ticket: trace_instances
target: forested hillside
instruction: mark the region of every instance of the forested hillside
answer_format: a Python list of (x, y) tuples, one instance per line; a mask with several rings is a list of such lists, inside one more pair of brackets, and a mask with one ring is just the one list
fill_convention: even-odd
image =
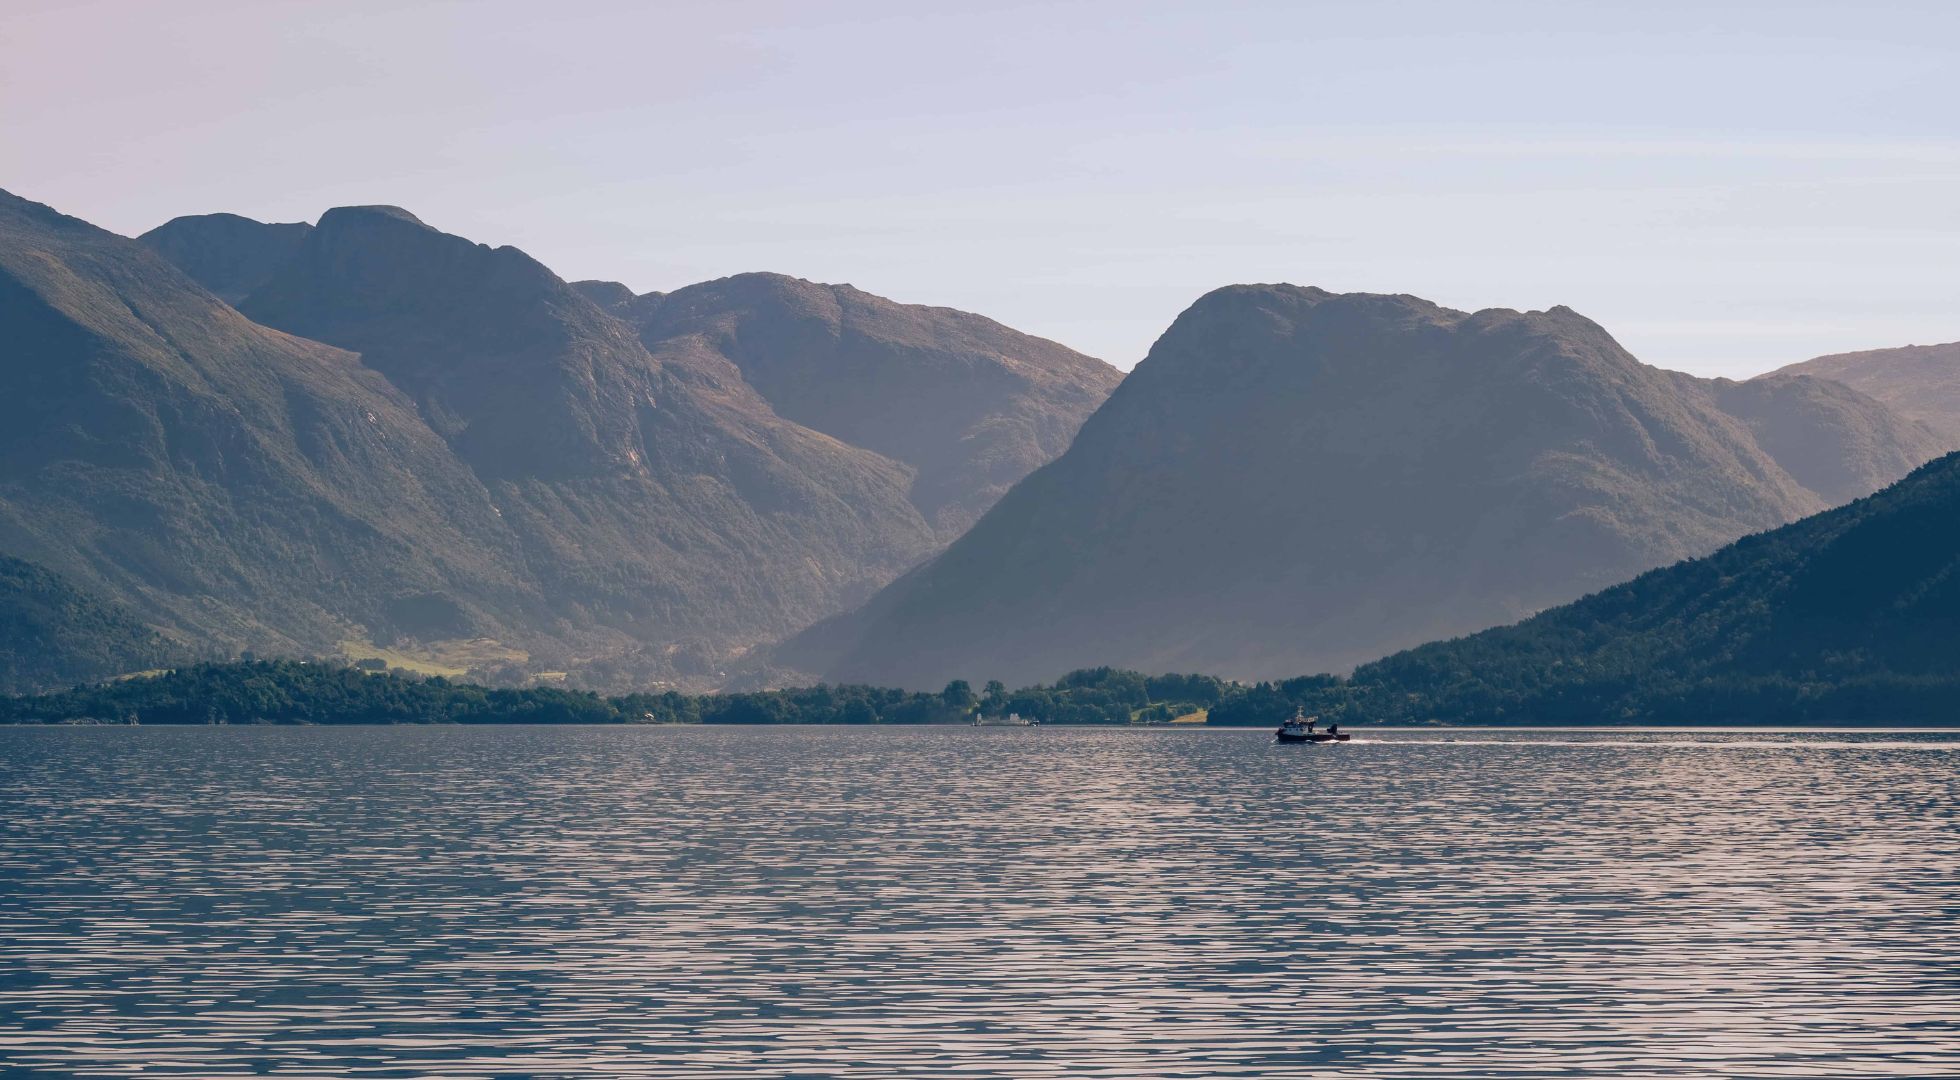
[(20, 693), (85, 682), (156, 668), (184, 659), (187, 650), (155, 633), (127, 610), (83, 593), (58, 575), (22, 560), (0, 556), (0, 693)]
[(1661, 569), (1511, 626), (1420, 647), (1357, 668), (1350, 680), (1329, 686), (1296, 686), (1267, 701), (1242, 698), (1212, 714), (1215, 722), (1268, 723), (1297, 706), (1351, 722), (1519, 724), (1960, 723), (1960, 460), (1960, 453), (1939, 459), (1877, 495), (1767, 533), (1748, 537), (1709, 556)]

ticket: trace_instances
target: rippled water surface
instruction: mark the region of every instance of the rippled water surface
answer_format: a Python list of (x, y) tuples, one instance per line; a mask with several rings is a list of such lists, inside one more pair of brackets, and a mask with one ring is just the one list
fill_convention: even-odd
[(0, 729), (0, 1070), (45, 1076), (470, 1076), (1745, 1077), (1960, 1076), (1960, 735), (1380, 732), (1343, 746), (1273, 746), (1265, 732), (1188, 730), (543, 728), (135, 729)]

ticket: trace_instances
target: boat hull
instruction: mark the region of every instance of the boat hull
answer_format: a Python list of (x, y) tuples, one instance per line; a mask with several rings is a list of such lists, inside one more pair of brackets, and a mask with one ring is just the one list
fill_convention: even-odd
[(1318, 732), (1309, 734), (1293, 735), (1282, 732), (1275, 735), (1275, 741), (1279, 743), (1308, 743), (1341, 742), (1349, 741), (1350, 736), (1346, 734), (1332, 735)]

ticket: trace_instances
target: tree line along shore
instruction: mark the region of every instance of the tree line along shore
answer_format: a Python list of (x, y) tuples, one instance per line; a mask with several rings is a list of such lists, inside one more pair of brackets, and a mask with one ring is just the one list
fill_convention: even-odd
[(273, 660), (205, 664), (52, 693), (0, 699), (0, 724), (275, 725), (480, 724), (959, 724), (1012, 715), (1046, 724), (1117, 725), (1199, 722), (1213, 726), (1270, 726), (1300, 711), (1345, 724), (1703, 724), (1951, 725), (1960, 717), (1960, 683), (1930, 678), (1877, 677), (1836, 682), (1827, 689), (1779, 678), (1658, 682), (1637, 695), (1617, 680), (1542, 694), (1542, 688), (1494, 685), (1404, 659), (1388, 672), (1373, 664), (1346, 678), (1326, 675), (1244, 684), (1205, 675), (1150, 675), (1108, 668), (1079, 670), (1050, 683), (1011, 690), (994, 681), (977, 691), (963, 680), (931, 693), (853, 685), (697, 695), (671, 692), (610, 695), (552, 687), (494, 688), (398, 671), (376, 673), (338, 662)]

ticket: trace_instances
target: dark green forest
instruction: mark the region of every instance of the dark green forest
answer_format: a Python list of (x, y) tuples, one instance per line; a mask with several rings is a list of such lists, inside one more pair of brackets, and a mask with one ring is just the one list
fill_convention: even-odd
[[(1960, 455), (1948, 455), (1873, 496), (1734, 543), (1707, 557), (1665, 567), (1514, 625), (1406, 651), (1358, 668), (1347, 681), (1281, 695), (1311, 711), (1353, 722), (1492, 724), (1960, 724)], [(1214, 722), (1266, 722), (1283, 707), (1254, 692), (1211, 714)]]
[(123, 608), (82, 593), (62, 577), (38, 565), (0, 555), (0, 687), (46, 687), (107, 678), (120, 673), (159, 668), (183, 659), (185, 651), (162, 638)]
[(0, 722), (187, 724), (611, 723), (712, 724), (921, 724), (969, 722), (975, 715), (999, 716), (1013, 713), (1046, 723), (1118, 724), (1167, 719), (1206, 707), (1242, 689), (1208, 676), (1147, 676), (1107, 669), (1077, 672), (1049, 685), (1010, 691), (994, 682), (978, 693), (961, 680), (934, 694), (860, 686), (836, 686), (696, 696), (674, 692), (603, 697), (595, 693), (542, 687), (496, 689), (403, 673), (370, 673), (339, 662), (269, 660), (189, 666), (153, 677), (128, 679), (44, 695), (0, 699)]

